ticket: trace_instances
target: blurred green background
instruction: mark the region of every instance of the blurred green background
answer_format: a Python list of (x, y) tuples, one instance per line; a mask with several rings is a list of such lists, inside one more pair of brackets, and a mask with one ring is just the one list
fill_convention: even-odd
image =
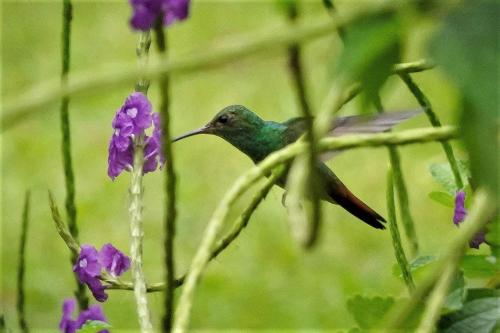
[[(404, 283), (391, 273), (395, 261), (389, 232), (371, 229), (334, 205), (324, 205), (325, 222), (319, 245), (307, 253), (295, 243), (290, 233), (285, 210), (281, 204), (282, 189), (275, 188), (254, 215), (250, 224), (235, 243), (209, 266), (196, 292), (191, 328), (203, 329), (339, 329), (352, 327), (353, 321), (346, 308), (346, 300), (357, 294), (406, 296)], [(28, 323), (35, 330), (55, 330), (59, 321), (63, 299), (71, 296), (75, 286), (67, 248), (56, 232), (48, 208), (47, 189), (53, 190), (62, 211), (64, 196), (58, 105), (52, 104), (2, 135), (2, 306), (8, 328), (16, 328), (15, 298), (19, 235), (24, 191), (32, 190), (32, 207), (28, 236), (26, 282), (26, 311)], [(129, 175), (124, 172), (114, 183), (106, 175), (108, 141), (111, 134), (111, 118), (134, 87), (123, 86), (76, 96), (71, 101), (70, 111), (80, 239), (97, 247), (109, 241), (128, 254), (129, 238), (127, 203)], [(172, 78), (172, 127), (175, 135), (203, 125), (221, 108), (230, 104), (243, 104), (266, 119), (285, 120), (299, 113), (284, 50), (250, 57), (212, 70)], [(199, 243), (206, 224), (221, 197), (239, 175), (251, 166), (251, 160), (217, 137), (197, 136), (174, 145), (179, 195), (176, 246), (176, 263), (179, 274), (185, 272)], [(23, 93), (34, 84), (58, 77), (60, 69), (61, 5), (57, 2), (28, 2), (4, 1), (2, 12), (2, 98), (10, 100)], [(173, 58), (229, 42), (240, 33), (251, 33), (287, 24), (283, 11), (274, 1), (193, 1), (190, 19), (168, 29), (169, 52)], [(72, 71), (89, 70), (117, 62), (134, 63), (137, 35), (127, 26), (131, 10), (127, 1), (77, 1), (74, 5), (72, 41)], [(428, 165), (446, 160), (438, 143), (401, 148), (401, 154), (422, 254), (436, 254), (456, 229), (451, 222), (452, 211), (430, 200), (427, 193), (438, 188), (428, 173)], [(386, 149), (363, 149), (344, 153), (329, 164), (352, 191), (385, 217), (385, 178), (388, 161)], [(145, 236), (145, 270), (148, 282), (162, 280), (163, 173), (156, 172), (145, 176), (144, 218)], [(328, 87), (328, 69), (341, 52), (342, 44), (336, 35), (305, 43), (304, 64), (312, 104), (317, 110)], [(451, 115), (456, 103), (456, 96), (438, 69), (414, 75), (444, 123), (455, 123)], [(110, 299), (103, 305), (110, 324), (121, 330), (138, 328), (133, 295), (128, 291), (109, 291)], [(425, 43), (437, 22), (410, 21), (413, 26), (407, 38), (403, 60), (410, 61), (425, 57)], [(414, 108), (417, 104), (398, 79), (393, 77), (385, 85), (382, 96), (385, 105), (390, 110)], [(329, 17), (320, 1), (301, 1), (299, 21), (325, 20)], [(153, 293), (149, 297), (156, 328), (162, 315), (162, 293)], [(397, 129), (427, 126), (426, 117), (421, 116), (402, 125)], [(158, 85), (154, 82), (149, 90), (155, 109), (158, 104)], [(359, 103), (353, 102), (342, 111), (346, 115), (358, 112)], [(339, 11), (348, 9), (352, 2), (344, 1), (338, 3)], [(241, 210), (246, 204), (243, 199), (236, 207)]]

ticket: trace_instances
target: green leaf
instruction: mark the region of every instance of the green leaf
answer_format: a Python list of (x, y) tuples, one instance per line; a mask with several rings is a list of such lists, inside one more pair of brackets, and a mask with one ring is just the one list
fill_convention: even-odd
[[(356, 295), (347, 301), (347, 308), (360, 328), (362, 333), (363, 331), (373, 332), (373, 329), (379, 329), (384, 328), (386, 316), (394, 307), (398, 307), (408, 302), (408, 298), (400, 299), (395, 299), (391, 297), (369, 297), (360, 295)], [(404, 324), (403, 328), (414, 328), (417, 326), (422, 313), (423, 308), (419, 304), (410, 315), (408, 319)]]
[(372, 102), (377, 95), (380, 88), (384, 83), (389, 75), (393, 64), (399, 61), (400, 57), (400, 40), (403, 29), (398, 16), (392, 10), (374, 15), (362, 17), (347, 27), (344, 40), (345, 46), (339, 60), (336, 72), (337, 75), (343, 75), (349, 81), (360, 81), (364, 92), (364, 107)]
[(500, 320), (500, 313), (499, 309), (500, 299), (499, 297), (488, 297), (474, 300), (466, 303), (460, 310), (447, 314), (440, 319), (438, 326), (441, 332), (448, 333), (468, 332), (481, 333), (487, 333), (492, 332)]
[[(409, 267), (411, 272), (414, 273), (419, 271), (437, 261), (438, 257), (436, 256), (419, 256), (409, 263)], [(399, 265), (395, 265), (394, 267), (393, 265), (393, 273), (395, 276), (402, 277), (402, 273), (399, 267)]]
[(466, 302), (470, 302), (470, 301), (482, 298), (500, 297), (500, 289), (480, 288), (469, 288), (471, 289), (467, 289), (467, 293)]
[(467, 255), (462, 258), (461, 267), (464, 272), (465, 276), (469, 278), (489, 278), (496, 274), (496, 273), (500, 272), (500, 263), (496, 262), (495, 258), (489, 256), (483, 255)]
[(357, 295), (347, 301), (347, 306), (348, 310), (352, 315), (360, 328), (364, 329), (381, 328), (382, 320), (384, 317), (395, 303), (395, 299), (391, 297), (369, 297)]
[(77, 333), (96, 333), (101, 331), (102, 330), (111, 328), (112, 326), (105, 322), (96, 320), (87, 320), (81, 328), (77, 330)]
[(462, 307), (466, 297), (465, 281), (463, 272), (459, 271), (455, 276), (454, 280), (450, 287), (450, 291), (445, 300), (442, 311), (445, 313), (458, 310)]
[[(439, 164), (433, 164), (428, 168), (434, 180), (440, 184), (453, 198), (458, 190), (456, 186), (455, 180), (449, 164), (447, 163), (443, 163)], [(464, 181), (464, 187), (468, 185), (468, 179), (470, 176), (467, 165), (465, 162), (458, 160), (457, 163), (461, 176)]]
[(429, 198), (447, 207), (453, 208), (454, 206), (454, 199), (449, 193), (437, 191), (433, 191), (428, 194)]
[(431, 54), (436, 61), (446, 72), (460, 92), (462, 98), (460, 124), (466, 148), (469, 152), (472, 176), (477, 185), (489, 188), (493, 195), (497, 195), (498, 183), (498, 100), (498, 31), (500, 31), (500, 1), (465, 1), (442, 20), (443, 24), (442, 28), (435, 37), (431, 45)]

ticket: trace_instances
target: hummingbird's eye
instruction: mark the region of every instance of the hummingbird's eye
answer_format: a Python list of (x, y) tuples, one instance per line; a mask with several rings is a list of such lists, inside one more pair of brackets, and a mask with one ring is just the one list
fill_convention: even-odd
[(224, 114), (220, 116), (219, 116), (217, 120), (217, 122), (223, 124), (227, 123), (228, 119), (228, 116)]

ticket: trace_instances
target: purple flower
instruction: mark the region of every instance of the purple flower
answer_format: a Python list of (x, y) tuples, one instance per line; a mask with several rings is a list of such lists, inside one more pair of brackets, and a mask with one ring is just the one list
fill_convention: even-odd
[[(114, 131), (108, 146), (108, 176), (113, 180), (124, 170), (131, 170), (133, 165), (134, 145), (133, 137), (139, 135), (146, 135), (145, 130), (151, 127), (153, 118), (151, 104), (145, 95), (139, 92), (133, 92), (126, 100), (123, 106), (117, 112), (113, 120), (112, 125)], [(145, 136), (145, 162), (143, 172), (146, 173), (156, 170), (157, 166), (157, 160), (158, 148), (155, 142), (149, 143), (149, 138)]]
[(485, 230), (482, 230), (477, 233), (474, 236), (469, 242), (469, 247), (477, 249), (479, 249), (480, 244), (484, 243), (485, 241)]
[(161, 19), (163, 25), (167, 26), (173, 24), (174, 22), (183, 20), (188, 17), (190, 0), (130, 0), (130, 3), (133, 9), (133, 13), (130, 22), (131, 26), (136, 30), (146, 31), (152, 28), (157, 20)]
[(111, 275), (115, 276), (119, 276), (128, 270), (130, 266), (130, 258), (108, 243), (108, 244), (103, 245), (99, 253), (99, 259), (102, 265)]
[(453, 223), (458, 226), (461, 222), (463, 222), (467, 214), (467, 211), (465, 207), (465, 191), (461, 190), (457, 192), (455, 199), (455, 206), (454, 210)]
[(73, 299), (67, 299), (63, 302), (62, 311), (62, 317), (60, 322), (59, 325), (60, 330), (64, 333), (72, 333), (76, 331), (76, 321), (72, 319), (72, 315), (74, 310), (76, 306), (76, 301)]
[[(466, 195), (465, 191), (461, 190), (457, 192), (455, 199), (455, 206), (454, 211), (453, 222), (457, 227), (464, 221), (468, 213), (465, 207), (465, 199)], [(474, 236), (469, 242), (469, 247), (473, 248), (478, 249), (480, 245), (485, 242), (485, 232), (486, 231), (482, 230), (477, 233)]]
[(95, 248), (89, 245), (82, 245), (81, 247), (79, 256), (73, 268), (73, 270), (77, 275), (80, 281), (88, 286), (96, 300), (100, 302), (104, 302), (108, 297), (105, 291), (104, 287), (98, 277), (100, 273), (101, 269), (101, 264), (98, 259), (99, 259), (97, 251)]
[[(86, 321), (91, 320), (97, 320), (107, 322), (101, 307), (98, 305), (92, 305), (86, 310), (82, 311), (76, 320), (72, 319), (73, 313), (76, 306), (76, 301), (73, 299), (67, 299), (63, 302), (62, 313), (62, 318), (59, 325), (61, 332), (66, 333), (74, 333), (84, 325)], [(102, 330), (98, 333), (109, 333), (108, 330)]]
[(158, 159), (157, 159), (159, 151), (159, 145), (157, 141), (156, 141), (154, 137), (147, 137), (146, 135), (145, 139), (144, 158), (143, 173), (146, 173), (151, 172), (156, 170), (158, 165)]
[(137, 135), (143, 133), (145, 129), (151, 127), (152, 119), (151, 111), (152, 109), (152, 105), (144, 94), (140, 92), (133, 92), (126, 100), (124, 105), (118, 111), (113, 121), (112, 125), (115, 130), (115, 136), (116, 134), (116, 130), (119, 130), (118, 136), (125, 137), (129, 137), (133, 134)]
[(133, 161), (133, 144), (131, 138), (126, 138), (128, 141), (128, 147), (124, 150), (120, 150), (117, 146), (116, 140), (117, 136), (113, 135), (109, 144), (108, 153), (108, 176), (113, 180), (124, 170), (128, 170), (132, 169)]
[(162, 136), (161, 124), (160, 115), (157, 113), (153, 113), (152, 118), (153, 116), (153, 124), (154, 126), (152, 138), (156, 143), (158, 150), (159, 155), (160, 165), (163, 165), (165, 162), (165, 158), (163, 154), (163, 152), (161, 148)]

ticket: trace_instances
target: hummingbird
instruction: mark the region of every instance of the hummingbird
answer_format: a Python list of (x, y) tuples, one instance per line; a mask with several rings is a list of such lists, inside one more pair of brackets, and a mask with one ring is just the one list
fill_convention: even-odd
[[(245, 154), (256, 164), (262, 161), (270, 154), (283, 148), (299, 139), (306, 131), (306, 119), (302, 117), (292, 118), (284, 122), (267, 121), (262, 119), (258, 115), (242, 105), (231, 105), (224, 108), (219, 112), (203, 127), (190, 131), (173, 139), (174, 142), (196, 135), (205, 134), (215, 135), (223, 139)], [(385, 219), (373, 209), (354, 195), (322, 160), (318, 159), (316, 173), (319, 185), (318, 194), (320, 199), (340, 206), (365, 223), (377, 229), (385, 229)], [(352, 133), (374, 133), (388, 131), (395, 125), (418, 114), (421, 110), (391, 112), (373, 115), (337, 117), (330, 128), (329, 136), (337, 136)], [(285, 189), (288, 174), (287, 171), (275, 184)], [(337, 150), (334, 154), (341, 152)]]

